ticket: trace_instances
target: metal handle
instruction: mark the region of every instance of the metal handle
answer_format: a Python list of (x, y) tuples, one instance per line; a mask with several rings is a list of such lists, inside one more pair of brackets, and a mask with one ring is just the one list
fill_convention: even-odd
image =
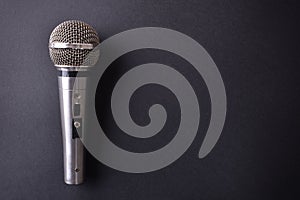
[(79, 184), (83, 183), (84, 179), (84, 148), (82, 143), (79, 138), (74, 139), (70, 139), (66, 138), (64, 144), (64, 182), (67, 184)]
[[(64, 168), (64, 182), (67, 184), (81, 184), (84, 180), (84, 153), (85, 155), (84, 147), (80, 139), (83, 135), (84, 127), (84, 118), (85, 90), (86, 78), (79, 78), (75, 79), (74, 77), (58, 77), (59, 89), (60, 102), (61, 118), (62, 130), (63, 146)], [(75, 110), (73, 109), (78, 108)]]

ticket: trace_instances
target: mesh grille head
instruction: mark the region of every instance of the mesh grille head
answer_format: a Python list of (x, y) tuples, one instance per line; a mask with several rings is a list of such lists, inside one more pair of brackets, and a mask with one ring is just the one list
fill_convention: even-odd
[[(69, 43), (74, 44), (78, 43), (83, 44), (91, 44), (95, 46), (99, 44), (99, 39), (97, 33), (94, 28), (87, 24), (81, 21), (75, 20), (69, 20), (71, 21), (66, 21), (58, 25), (52, 32), (50, 36), (49, 42), (49, 46), (54, 43)], [(62, 48), (57, 48), (49, 47), (49, 51), (50, 57), (53, 62), (56, 66), (72, 67), (83, 66), (90, 66), (95, 65), (98, 59), (98, 56), (87, 56), (93, 50), (89, 49), (84, 49)]]

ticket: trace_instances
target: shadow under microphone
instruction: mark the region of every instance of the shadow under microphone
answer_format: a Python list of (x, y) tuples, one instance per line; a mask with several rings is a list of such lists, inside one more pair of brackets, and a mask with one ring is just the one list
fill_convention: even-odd
[(64, 182), (67, 184), (81, 184), (84, 180), (84, 171), (85, 149), (80, 138), (83, 137), (85, 129), (85, 118), (86, 90), (88, 78), (88, 74), (92, 67), (98, 62), (99, 54), (88, 56), (92, 51), (100, 42), (98, 35), (94, 28), (84, 22), (76, 20), (70, 20), (59, 24), (51, 33), (49, 41), (49, 51), (50, 57), (58, 71), (58, 79), (60, 106), (63, 144), (64, 172)]

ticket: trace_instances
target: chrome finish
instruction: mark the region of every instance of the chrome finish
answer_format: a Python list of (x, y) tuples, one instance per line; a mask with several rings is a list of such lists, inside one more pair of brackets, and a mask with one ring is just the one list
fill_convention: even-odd
[(83, 49), (92, 50), (96, 45), (97, 44), (85, 43), (69, 43), (57, 42), (53, 42), (49, 44), (49, 48), (66, 49), (66, 48), (75, 49)]
[(94, 66), (98, 59), (98, 56), (89, 57), (95, 47), (100, 43), (98, 35), (96, 31), (93, 27), (86, 23), (81, 21), (75, 20), (70, 20), (62, 23), (55, 27), (50, 36), (49, 41), (49, 54), (51, 59), (56, 66), (79, 66), (77, 67), (86, 66)]
[[(84, 178), (84, 147), (80, 139), (84, 137), (84, 133), (85, 127), (84, 128), (85, 113), (86, 83), (87, 77), (58, 77), (59, 93), (60, 98), (61, 120), (62, 128), (63, 146), (64, 168), (64, 180), (66, 184), (79, 184), (83, 182)], [(74, 104), (80, 104), (80, 113), (74, 116)], [(79, 138), (73, 138), (78, 133)], [(74, 129), (78, 132), (74, 134)], [(74, 128), (74, 123), (76, 123), (76, 127)], [(77, 97), (80, 96), (80, 98)]]
[[(84, 149), (83, 145), (78, 137), (84, 137), (85, 125), (85, 118), (86, 78), (82, 77), (58, 77), (61, 116), (63, 144), (64, 166), (64, 181), (68, 184), (78, 184), (83, 182), (84, 176)], [(49, 51), (50, 57), (57, 69), (63, 71), (85, 71), (97, 63), (100, 52), (92, 50), (100, 43), (96, 30), (88, 24), (84, 22), (76, 20), (70, 20), (62, 23), (55, 27), (50, 36), (49, 41)]]
[(60, 65), (54, 65), (56, 66), (58, 70), (63, 71), (86, 71), (92, 66), (76, 66)]

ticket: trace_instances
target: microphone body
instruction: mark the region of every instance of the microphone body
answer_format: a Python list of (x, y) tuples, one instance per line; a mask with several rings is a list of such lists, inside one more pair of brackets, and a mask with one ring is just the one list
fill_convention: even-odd
[(85, 124), (85, 105), (86, 91), (85, 93), (87, 78), (85, 77), (77, 77), (77, 78), (70, 76), (58, 76), (59, 94), (60, 101), (61, 121), (62, 131), (63, 147), (64, 169), (64, 179), (65, 183), (70, 184), (81, 184), (84, 180), (84, 158), (85, 152), (84, 147), (80, 139), (84, 136)]
[[(63, 146), (64, 170), (64, 182), (67, 184), (81, 184), (84, 180), (84, 161), (85, 149), (81, 141), (83, 139), (85, 130), (85, 108), (87, 83), (88, 79), (85, 75), (97, 61), (99, 57), (99, 51), (92, 51), (99, 43), (99, 39), (96, 31), (89, 25), (81, 21), (75, 20), (70, 20), (59, 24), (51, 33), (49, 41), (49, 51), (50, 57), (58, 71), (58, 79), (61, 119)], [(80, 73), (80, 77), (77, 77), (78, 71), (82, 71), (85, 73)]]

